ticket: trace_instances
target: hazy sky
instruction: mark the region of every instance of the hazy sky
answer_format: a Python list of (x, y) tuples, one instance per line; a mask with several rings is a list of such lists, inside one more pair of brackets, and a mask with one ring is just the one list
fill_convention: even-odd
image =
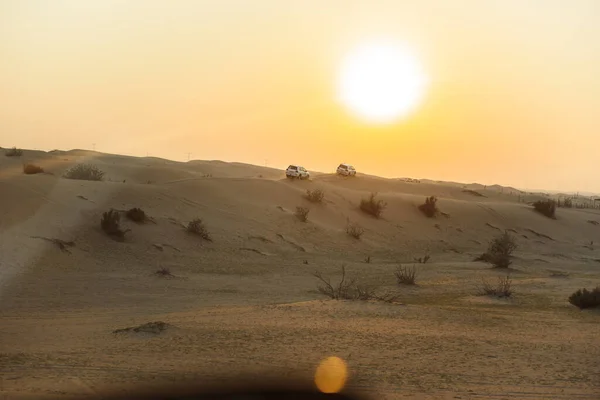
[[(428, 0), (403, 1), (301, 0), (130, 1), (122, 0), (0, 0), (0, 146), (46, 149), (96, 148), (100, 151), (186, 160), (189, 151), (194, 159), (218, 159), (281, 167), (298, 162), (310, 170), (331, 171), (341, 162), (352, 162), (360, 171), (390, 177), (417, 177), (468, 182), (497, 183), (529, 188), (600, 191), (600, 1), (594, 0)], [(336, 82), (342, 58), (361, 41), (383, 37), (412, 48), (429, 78), (429, 88), (420, 107), (408, 117), (393, 124), (373, 125), (348, 112), (336, 99)]]

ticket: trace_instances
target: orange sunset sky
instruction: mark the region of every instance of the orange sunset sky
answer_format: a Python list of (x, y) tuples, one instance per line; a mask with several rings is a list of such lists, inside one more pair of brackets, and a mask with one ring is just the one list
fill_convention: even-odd
[[(388, 177), (409, 177), (511, 185), (522, 188), (600, 191), (600, 0), (545, 0), (295, 1), (275, 0), (221, 1), (0, 0), (0, 145), (49, 150), (96, 147), (98, 151), (186, 160), (189, 151), (194, 159), (221, 159), (284, 168), (290, 163), (300, 163), (310, 170), (330, 172), (341, 162), (352, 163), (362, 172)], [(421, 102), (404, 118), (383, 124), (365, 120), (339, 103), (336, 93), (342, 59), (361, 42), (382, 37), (409, 48), (429, 80)]]

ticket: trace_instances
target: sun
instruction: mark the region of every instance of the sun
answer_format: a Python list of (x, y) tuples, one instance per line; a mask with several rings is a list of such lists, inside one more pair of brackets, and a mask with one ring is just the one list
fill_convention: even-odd
[(418, 61), (407, 48), (385, 41), (374, 41), (362, 45), (354, 49), (342, 62), (338, 83), (338, 96), (340, 101), (355, 114), (371, 122), (382, 123), (389, 123), (405, 117), (419, 105), (425, 93), (427, 80), (422, 68)]

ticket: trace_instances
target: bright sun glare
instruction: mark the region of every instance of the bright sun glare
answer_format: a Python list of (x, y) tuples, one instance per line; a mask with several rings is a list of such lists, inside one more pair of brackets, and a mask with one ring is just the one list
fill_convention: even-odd
[(425, 92), (427, 80), (423, 71), (417, 60), (406, 48), (387, 42), (379, 42), (368, 43), (358, 47), (345, 58), (339, 75), (338, 90), (339, 98), (344, 105), (361, 117), (371, 122), (388, 123), (406, 116), (419, 104)]

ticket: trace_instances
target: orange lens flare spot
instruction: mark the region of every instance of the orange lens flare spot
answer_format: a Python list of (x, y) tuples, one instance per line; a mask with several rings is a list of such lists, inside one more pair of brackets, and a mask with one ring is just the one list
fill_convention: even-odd
[(316, 370), (315, 377), (315, 384), (320, 391), (324, 393), (337, 393), (342, 390), (346, 382), (348, 375), (347, 365), (341, 358), (333, 356), (325, 359), (320, 363)]

